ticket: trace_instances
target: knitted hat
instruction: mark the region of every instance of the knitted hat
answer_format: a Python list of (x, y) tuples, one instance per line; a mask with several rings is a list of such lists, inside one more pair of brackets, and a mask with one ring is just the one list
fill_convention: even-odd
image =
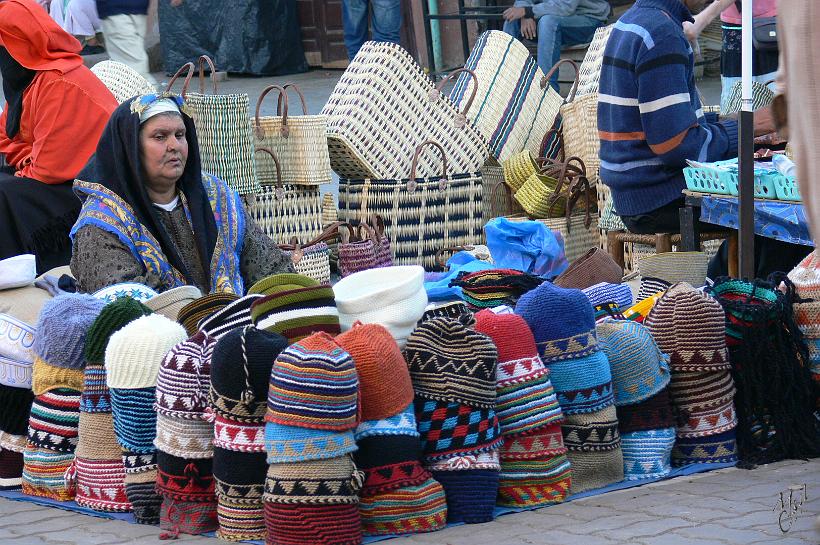
[(288, 345), (288, 340), (279, 334), (249, 327), (239, 330), (235, 329), (224, 335), (215, 346), (211, 362), (211, 374), (210, 403), (213, 411), (230, 419), (248, 423), (260, 423), (264, 420), (271, 370), (275, 360)]
[(358, 442), (359, 447), (354, 456), (356, 466), (363, 471), (367, 471), (375, 467), (380, 467), (385, 465), (402, 464), (419, 459), (421, 444), (418, 438), (406, 435), (402, 436), (383, 436), (366, 438)]
[(626, 319), (620, 307), (614, 303), (601, 303), (593, 306), (596, 324), (601, 321), (608, 319), (622, 320)]
[(591, 354), (599, 350), (595, 333), (595, 319), (592, 307), (585, 295), (580, 290), (562, 288), (550, 283), (546, 283), (523, 295), (514, 309), (516, 313), (524, 318), (532, 331), (542, 360), (549, 366), (551, 362), (564, 359), (577, 358)]
[(628, 284), (614, 284), (603, 282), (589, 287), (582, 290), (593, 306), (599, 305), (605, 303), (614, 303), (620, 307), (625, 309), (631, 307), (633, 302), (632, 290)]
[(157, 469), (157, 452), (155, 449), (149, 452), (140, 453), (136, 453), (122, 447), (122, 458), (126, 473), (126, 477), (133, 474), (153, 471)]
[(25, 451), (27, 440), (27, 435), (14, 435), (1, 431), (0, 432), (0, 448), (11, 451), (21, 453)]
[(817, 256), (816, 252), (814, 250), (793, 269), (788, 273), (788, 277), (794, 285), (799, 296), (803, 299), (811, 299), (815, 301), (820, 301), (820, 256)]
[(526, 434), (505, 435), (503, 445), (500, 452), (500, 457), (503, 463), (514, 460), (541, 459), (547, 459), (556, 455), (565, 454), (567, 450), (564, 444), (561, 426), (560, 422), (556, 422)]
[(705, 284), (709, 259), (709, 255), (704, 252), (666, 252), (647, 256), (640, 260), (638, 264), (640, 276), (658, 279), (671, 285), (680, 282), (685, 282), (695, 287), (699, 287)]
[(497, 351), (491, 339), (484, 335), (468, 328), (459, 321), (443, 318), (436, 318), (420, 324), (409, 337), (405, 350), (405, 355), (416, 394), (427, 398), (485, 408), (494, 407), (496, 399), (495, 386), (497, 358)]
[(472, 315), (472, 311), (470, 311), (465, 303), (461, 301), (448, 301), (450, 302), (439, 303), (433, 302), (428, 304), (422, 317), (419, 321), (419, 324), (433, 318), (440, 317), (462, 320), (462, 316), (468, 316)]
[(22, 483), (23, 463), (23, 455), (22, 453), (0, 448), (0, 490), (15, 490), (21, 488)]
[(217, 496), (217, 513), (219, 524), (217, 536), (224, 540), (233, 541), (264, 539), (265, 529), (262, 496), (264, 492), (264, 484), (267, 467), (264, 453), (244, 453), (215, 448), (213, 465)]
[(340, 432), (297, 427), (284, 425), (268, 422), (265, 426), (265, 447), (268, 463), (285, 463), (306, 461), (337, 457), (355, 451), (357, 447), (352, 430)]
[[(35, 355), (32, 349), (36, 330), (33, 326), (6, 314), (0, 314), (0, 357), (21, 363), (32, 363)], [(13, 380), (13, 376), (4, 376), (0, 373), (0, 381), (9, 380)]]
[(467, 524), (488, 522), (494, 519), (495, 504), (499, 483), (499, 470), (462, 470), (460, 471), (433, 471), (433, 477), (443, 486), (446, 496), (448, 509), (447, 514), (447, 519), (449, 523), (463, 522)]
[(430, 400), (417, 396), (414, 401), (417, 422), (421, 438), (424, 457), (426, 461), (437, 460), (454, 456), (485, 452), (499, 446), (502, 441), (499, 422), (494, 409), (480, 409), (457, 403)]
[(564, 418), (555, 392), (548, 375), (543, 375), (536, 379), (499, 388), (496, 408), (502, 431), (505, 435), (528, 433), (553, 423), (559, 422)]
[(3, 409), (0, 412), (0, 432), (17, 436), (26, 435), (31, 406), (34, 399), (34, 395), (31, 390), (7, 386), (0, 384), (0, 405)]
[(352, 356), (359, 382), (359, 390), (362, 420), (381, 420), (400, 414), (412, 401), (414, 393), (407, 366), (401, 351), (388, 330), (377, 324), (363, 324), (356, 322), (349, 331), (338, 336), (335, 341)]
[(146, 301), (146, 306), (154, 312), (159, 314), (173, 321), (177, 321), (180, 311), (188, 304), (202, 296), (201, 290), (193, 286), (180, 286), (166, 291), (159, 294)]
[(183, 325), (191, 337), (198, 329), (200, 322), (214, 315), (239, 299), (236, 294), (219, 292), (201, 296), (190, 302), (180, 309), (176, 320)]
[(110, 304), (120, 298), (129, 298), (142, 303), (152, 298), (158, 294), (155, 290), (143, 284), (132, 282), (122, 282), (105, 287), (98, 290), (91, 295), (97, 298), (103, 300), (106, 304)]
[(105, 353), (105, 363), (108, 388), (128, 389), (153, 388), (156, 384), (158, 371), (167, 352), (176, 345), (187, 338), (184, 328), (175, 322), (160, 314), (153, 314), (136, 319), (111, 335)]
[(210, 384), (211, 360), (217, 340), (201, 331), (190, 338), (179, 343), (169, 350), (162, 361), (157, 378), (155, 409), (159, 414), (168, 417), (192, 420), (202, 420), (208, 404), (208, 395)]
[(58, 452), (29, 445), (23, 454), (24, 458), (24, 467), (22, 477), (22, 492), (27, 495), (48, 498), (58, 501), (71, 501), (75, 495), (75, 489), (66, 482), (65, 475), (73, 463), (75, 456), (73, 452)]
[(615, 407), (611, 406), (593, 413), (575, 414), (568, 414), (562, 428), (568, 457), (572, 466), (572, 484), (571, 489), (573, 494), (619, 482), (624, 479), (624, 470), (622, 450)]
[(419, 266), (396, 266), (363, 270), (346, 277), (333, 286), (333, 290), (339, 312), (340, 325), (343, 331), (349, 330), (356, 321), (368, 324), (380, 324), (388, 330), (401, 348), (423, 314), (427, 305), (427, 296), (424, 286), (424, 269)]
[(30, 389), (32, 386), (33, 363), (29, 362), (22, 362), (9, 359), (0, 355), (0, 385), (3, 385), (12, 387)]
[(565, 288), (583, 289), (604, 282), (612, 284), (621, 284), (624, 272), (622, 267), (618, 265), (608, 253), (598, 248), (593, 248), (570, 264), (564, 272), (555, 279), (554, 283), (558, 286)]
[(39, 356), (35, 356), (35, 360), (32, 369), (32, 390), (36, 396), (51, 390), (61, 388), (69, 389), (78, 391), (82, 391), (84, 380), (84, 372), (82, 368), (77, 369), (54, 366), (42, 360)]
[(75, 458), (74, 467), (76, 474), (76, 495), (75, 500), (78, 505), (97, 511), (108, 512), (124, 512), (129, 511), (133, 508), (126, 495), (124, 480), (125, 474), (121, 458), (110, 460), (95, 460), (79, 457)]
[(78, 437), (80, 392), (66, 389), (56, 389), (35, 397), (32, 403), (28, 431), (28, 442), (31, 446), (58, 452), (73, 453), (77, 445)]
[(104, 364), (106, 347), (112, 334), (138, 318), (151, 314), (151, 310), (139, 301), (130, 297), (120, 297), (104, 307), (89, 329), (85, 350), (85, 358), (89, 363)]
[(36, 327), (37, 333), (33, 347), (34, 353), (49, 364), (59, 367), (74, 369), (82, 369), (86, 362), (84, 354), (87, 332), (105, 305), (103, 301), (86, 294), (65, 293), (45, 302)]
[(162, 413), (157, 412), (156, 433), (153, 445), (164, 452), (188, 459), (212, 458), (214, 441), (214, 424), (205, 420), (187, 419), (166, 416)]
[(106, 379), (106, 372), (103, 364), (89, 363), (84, 370), (84, 374), (82, 392), (80, 408), (81, 412), (90, 413), (105, 413), (110, 415), (112, 411), (110, 397), (110, 392), (107, 386)]
[(362, 541), (362, 525), (359, 513), (359, 506), (355, 504), (322, 505), (288, 504), (264, 502), (264, 515), (268, 536), (275, 536), (275, 540), (268, 541), (277, 545), (360, 545)]
[[(252, 304), (257, 300), (263, 297), (261, 294), (249, 294), (232, 302), (199, 322), (199, 329), (218, 340), (228, 332), (233, 329), (240, 329), (246, 326), (252, 325), (251, 308)], [(183, 322), (190, 335), (194, 335), (189, 327), (190, 322)]]
[(679, 466), (701, 463), (732, 463), (738, 460), (735, 428), (722, 433), (703, 437), (683, 438), (677, 438), (672, 451), (672, 465)]
[(458, 471), (463, 470), (486, 469), (498, 471), (501, 469), (500, 454), (498, 449), (494, 449), (489, 451), (480, 453), (449, 457), (445, 459), (428, 462), (427, 467), (430, 471)]
[(153, 443), (156, 435), (156, 427), (157, 415), (153, 408), (155, 396), (154, 388), (111, 388), (111, 394), (114, 422), (114, 429), (118, 442), (124, 449), (137, 454), (150, 453), (156, 451)]
[(738, 422), (733, 401), (729, 401), (722, 405), (710, 407), (699, 407), (688, 410), (679, 410), (680, 416), (677, 428), (677, 435), (684, 438), (699, 437), (718, 434), (735, 428)]
[(265, 447), (264, 426), (259, 423), (246, 423), (227, 418), (219, 414), (216, 414), (212, 428), (213, 442), (214, 446), (229, 450), (244, 452), (265, 452)]
[(504, 305), (514, 306), (521, 295), (535, 288), (545, 280), (518, 270), (506, 269), (492, 269), (460, 274), (456, 279), (450, 282), (450, 286), (462, 287), (462, 296), (470, 309), (492, 308)]
[(731, 404), (736, 392), (730, 371), (718, 371), (714, 372), (673, 372), (670, 387), (670, 391), (673, 403), (678, 410), (688, 413), (698, 408), (721, 407)]
[(656, 394), (646, 400), (636, 404), (618, 407), (617, 411), (619, 423), (619, 430), (621, 434), (667, 428), (675, 426), (675, 418), (673, 412), (670, 388), (666, 387)]
[(362, 497), (368, 497), (377, 496), (399, 488), (419, 485), (431, 478), (431, 474), (415, 459), (410, 459), (404, 461), (379, 465), (364, 470), (365, 481), (361, 491)]
[(380, 420), (364, 420), (359, 423), (354, 433), (356, 441), (369, 437), (375, 436), (408, 435), (418, 438), (419, 434), (417, 428), (413, 403), (410, 402), (403, 411), (394, 416)]
[(642, 276), (641, 279), (637, 296), (637, 300), (640, 301), (657, 295), (661, 295), (671, 287), (672, 283), (664, 280), (648, 276)]
[(647, 317), (645, 323), (661, 350), (671, 356), (670, 364), (673, 371), (713, 371), (731, 368), (726, 347), (726, 336), (725, 315), (720, 303), (708, 295), (684, 283), (678, 283), (671, 287), (658, 301)]
[(158, 471), (156, 485), (157, 490), (163, 497), (173, 501), (205, 503), (211, 502), (215, 503), (215, 486), (212, 459), (187, 460), (158, 450), (156, 458)]
[(635, 321), (639, 323), (643, 323), (646, 317), (663, 294), (663, 292), (661, 292), (646, 298), (638, 298), (638, 302), (628, 309), (623, 311), (623, 315), (625, 319)]
[(163, 497), (160, 514), (160, 528), (165, 531), (160, 537), (176, 537), (181, 533), (195, 535), (204, 534), (218, 529), (217, 510), (216, 502), (197, 502), (175, 501)]
[(325, 332), (332, 335), (340, 334), (339, 317), (332, 288), (325, 286), (306, 276), (288, 273), (272, 276), (257, 283), (251, 290), (260, 289), (250, 293), (264, 293), (265, 297), (254, 302), (251, 308), (252, 319), (256, 327), (283, 335), (291, 344), (315, 332)]
[(511, 460), (503, 463), (499, 481), (498, 505), (519, 508), (526, 507), (530, 508), (553, 504), (562, 502), (568, 496), (571, 485), (571, 466), (566, 454), (558, 454), (529, 459)]
[(652, 336), (644, 326), (635, 322), (609, 320), (599, 323), (596, 328), (601, 346), (609, 361), (612, 375), (615, 402), (616, 406), (636, 404), (649, 398), (668, 385), (670, 380), (669, 363), (669, 356), (660, 352)]
[(91, 461), (116, 461), (122, 466), (121, 448), (118, 443), (114, 432), (113, 417), (111, 413), (85, 413), (80, 406), (79, 424), (78, 428), (79, 438), (75, 453), (80, 458)]
[(290, 346), (277, 357), (271, 372), (266, 421), (291, 426), (339, 431), (351, 430), (356, 427), (358, 402), (358, 378), (352, 357), (326, 333), (315, 333)]
[(362, 477), (357, 470), (350, 455), (333, 458), (297, 463), (271, 464), (268, 468), (265, 483), (264, 501), (286, 504), (333, 504), (358, 503)]
[(556, 361), (548, 364), (551, 380), (558, 397), (558, 401), (565, 415), (595, 412), (614, 404), (614, 397), (611, 372), (608, 360), (604, 352), (597, 351), (591, 354), (579, 358)]
[(666, 477), (671, 471), (671, 454), (675, 441), (675, 428), (670, 428), (632, 432), (621, 435), (625, 480), (635, 480)]
[(137, 524), (158, 525), (160, 521), (160, 517), (162, 498), (156, 491), (156, 476), (157, 472), (155, 468), (151, 471), (134, 474), (126, 474), (125, 479), (125, 490), (128, 500), (131, 504), (135, 521)]
[[(444, 488), (430, 476), (419, 484), (404, 486), (372, 495), (362, 496), (359, 507), (364, 535), (368, 536), (409, 534), (435, 531), (441, 529), (446, 525), (447, 515), (447, 504)], [(378, 474), (377, 469), (368, 474)], [(415, 467), (420, 467), (416, 461)]]

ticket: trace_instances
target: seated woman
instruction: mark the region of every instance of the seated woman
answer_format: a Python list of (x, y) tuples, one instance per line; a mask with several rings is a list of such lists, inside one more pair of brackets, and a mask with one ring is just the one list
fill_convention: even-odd
[(0, 3), (0, 68), (6, 105), (0, 119), (0, 259), (26, 253), (36, 254), (38, 273), (69, 263), (71, 247), (68, 233), (80, 210), (80, 203), (72, 193), (71, 183), (93, 153), (106, 122), (118, 104), (112, 94), (94, 74), (82, 64), (79, 42), (60, 28), (34, 0), (5, 0)]
[(79, 218), (71, 231), (73, 246), (71, 269), (82, 291), (92, 292), (118, 282), (140, 282), (161, 292), (182, 285), (196, 285), (203, 293), (226, 292), (243, 295), (247, 287), (269, 275), (292, 270), (290, 262), (256, 224), (244, 208), (238, 195), (219, 179), (201, 171), (199, 148), (193, 121), (182, 98), (173, 94), (141, 96), (124, 103), (114, 111), (92, 158), (75, 181), (74, 188), (83, 203)]

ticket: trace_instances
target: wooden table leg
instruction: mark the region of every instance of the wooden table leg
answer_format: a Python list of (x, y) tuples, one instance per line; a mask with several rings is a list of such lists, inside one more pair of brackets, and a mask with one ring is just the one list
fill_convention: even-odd
[(625, 266), (625, 258), (624, 243), (620, 240), (618, 231), (607, 231), (607, 251), (616, 263), (623, 269)]
[(672, 251), (671, 235), (667, 233), (657, 233), (656, 236), (656, 253), (667, 253)]
[(679, 208), (679, 214), (681, 241), (679, 251), (700, 251), (700, 238), (698, 230), (698, 218), (695, 218), (694, 207), (690, 205)]
[(738, 250), (738, 231), (733, 230), (727, 239), (728, 245), (728, 275), (733, 278), (738, 278), (739, 271)]

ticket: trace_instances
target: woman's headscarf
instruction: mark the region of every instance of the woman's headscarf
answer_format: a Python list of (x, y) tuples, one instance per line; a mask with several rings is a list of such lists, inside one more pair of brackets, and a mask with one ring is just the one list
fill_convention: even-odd
[(150, 231), (160, 244), (161, 249), (171, 265), (182, 273), (188, 283), (194, 285), (194, 279), (176, 250), (171, 238), (162, 225), (158, 211), (151, 201), (145, 188), (145, 175), (142, 167), (139, 144), (140, 122), (140, 113), (156, 101), (166, 97), (174, 100), (180, 108), (182, 118), (186, 128), (186, 137), (188, 144), (188, 155), (184, 170), (177, 184), (177, 188), (184, 196), (188, 206), (193, 234), (206, 276), (210, 276), (210, 258), (213, 254), (217, 239), (217, 228), (213, 212), (203, 185), (199, 149), (194, 122), (185, 112), (186, 108), (182, 99), (173, 95), (148, 95), (123, 102), (113, 113), (103, 132), (95, 153), (77, 177), (82, 181), (101, 185), (117, 195), (133, 209), (138, 221)]

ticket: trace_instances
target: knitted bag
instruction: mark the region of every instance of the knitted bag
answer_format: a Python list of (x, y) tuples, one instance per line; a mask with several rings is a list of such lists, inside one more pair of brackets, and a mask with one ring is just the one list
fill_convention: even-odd
[(230, 293), (214, 293), (199, 297), (188, 303), (179, 310), (177, 317), (177, 321), (183, 325), (190, 336), (193, 336), (202, 321), (214, 315), (238, 300), (238, 295)]
[(87, 333), (95, 320), (105, 306), (105, 302), (89, 295), (65, 293), (50, 300), (44, 304), (36, 327), (37, 333), (33, 347), (34, 354), (53, 366), (72, 369), (82, 369), (86, 362), (84, 354)]

